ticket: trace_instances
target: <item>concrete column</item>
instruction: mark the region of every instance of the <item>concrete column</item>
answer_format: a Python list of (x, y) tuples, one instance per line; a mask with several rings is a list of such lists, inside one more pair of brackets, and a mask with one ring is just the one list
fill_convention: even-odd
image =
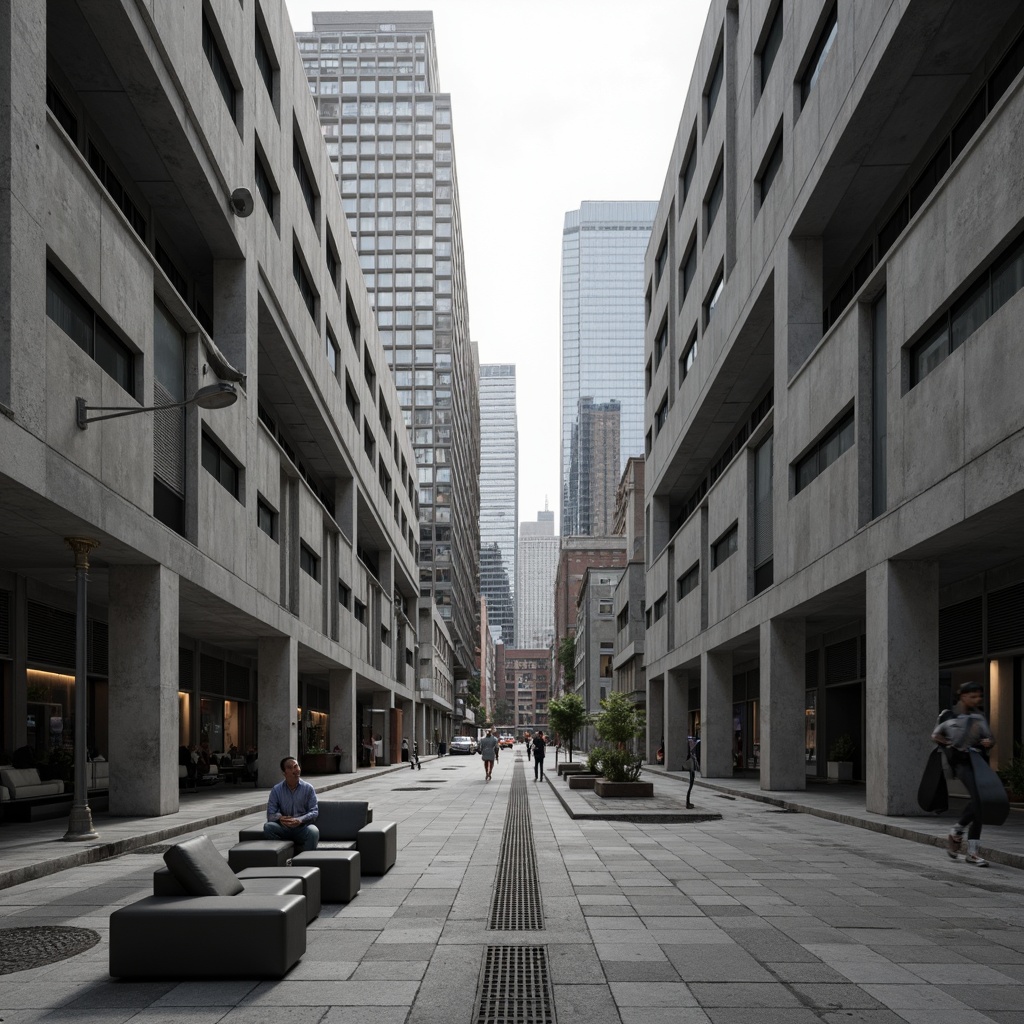
[(293, 637), (258, 637), (257, 658), (258, 701), (259, 707), (258, 736), (259, 770), (261, 784), (274, 785), (280, 779), (279, 762), (285, 756), (296, 756), (298, 751), (298, 737), (296, 716), (298, 698), (297, 643)]
[(733, 690), (733, 657), (731, 651), (712, 651), (701, 654), (701, 758), (702, 774), (709, 778), (727, 778), (733, 775), (732, 756)]
[(765, 790), (803, 790), (806, 786), (806, 772), (804, 746), (805, 662), (806, 635), (805, 620), (801, 619), (774, 619), (761, 623), (760, 632), (760, 785)]
[(664, 675), (655, 677), (648, 677), (646, 687), (647, 719), (647, 741), (646, 760), (653, 765), (656, 761), (656, 753), (663, 738), (664, 730), (664, 712), (667, 683)]
[(992, 751), (991, 762), (993, 769), (1005, 768), (1013, 757), (1013, 658), (1004, 658), (991, 661), (989, 667), (989, 705), (988, 712), (991, 726), (995, 740), (995, 745)]
[(109, 572), (109, 740), (110, 780), (109, 807), (111, 815), (148, 817), (175, 813), (179, 808), (177, 755), (178, 745), (178, 699), (179, 577), (161, 565), (113, 566)]
[(329, 688), (331, 747), (335, 744), (341, 745), (340, 773), (355, 772), (359, 750), (359, 739), (357, 732), (354, 672), (350, 669), (331, 670), (328, 675)]
[(673, 770), (679, 770), (688, 753), (687, 735), (688, 731), (689, 676), (688, 672), (670, 671), (665, 678), (664, 706), (665, 766)]
[(920, 814), (915, 797), (922, 770), (931, 745), (930, 734), (934, 725), (938, 676), (938, 567), (936, 563), (886, 561), (869, 569), (866, 575), (866, 631), (867, 653), (866, 697), (866, 810), (889, 815)]

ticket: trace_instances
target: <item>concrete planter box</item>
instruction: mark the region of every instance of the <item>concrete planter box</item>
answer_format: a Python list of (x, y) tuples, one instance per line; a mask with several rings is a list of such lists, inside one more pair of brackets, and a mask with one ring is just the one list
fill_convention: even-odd
[(341, 754), (335, 753), (324, 753), (320, 754), (307, 754), (302, 757), (301, 762), (304, 771), (310, 774), (328, 774), (337, 773), (340, 769), (340, 762)]
[(573, 790), (593, 790), (597, 781), (601, 776), (584, 772), (572, 773), (568, 778), (569, 788)]
[(567, 775), (583, 771), (587, 768), (585, 763), (575, 762), (562, 762), (557, 767), (557, 772), (558, 776)]
[(605, 798), (649, 798), (654, 796), (654, 784), (650, 782), (629, 782), (613, 783), (599, 777), (595, 782), (594, 789), (596, 795)]
[(852, 781), (853, 773), (853, 762), (843, 761), (827, 761), (827, 772), (829, 780), (846, 781)]

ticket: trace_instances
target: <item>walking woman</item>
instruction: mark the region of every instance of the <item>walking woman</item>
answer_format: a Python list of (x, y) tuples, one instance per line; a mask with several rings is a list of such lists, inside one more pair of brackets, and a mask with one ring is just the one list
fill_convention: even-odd
[(994, 744), (993, 736), (981, 707), (984, 687), (978, 682), (965, 682), (959, 688), (957, 705), (941, 713), (932, 735), (933, 740), (944, 747), (947, 759), (956, 776), (967, 789), (970, 799), (958, 822), (954, 825), (947, 838), (947, 852), (951, 859), (956, 860), (961, 848), (964, 830), (968, 827), (966, 863), (985, 868), (989, 863), (979, 853), (982, 822), (982, 811), (978, 785), (970, 755), (972, 749), (982, 752), (987, 760), (987, 752)]

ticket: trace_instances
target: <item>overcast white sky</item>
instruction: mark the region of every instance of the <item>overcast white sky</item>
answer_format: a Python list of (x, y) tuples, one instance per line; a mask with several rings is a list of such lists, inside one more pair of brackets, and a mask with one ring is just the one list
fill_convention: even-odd
[(520, 452), (519, 519), (534, 520), (546, 499), (559, 517), (559, 282), (563, 214), (586, 200), (659, 200), (709, 0), (437, 0), (433, 3), (387, 4), (365, 0), (286, 0), (295, 31), (312, 30), (312, 10), (433, 10), (442, 91), (450, 93), (468, 283), (471, 336), (480, 346), (481, 362), (516, 363)]

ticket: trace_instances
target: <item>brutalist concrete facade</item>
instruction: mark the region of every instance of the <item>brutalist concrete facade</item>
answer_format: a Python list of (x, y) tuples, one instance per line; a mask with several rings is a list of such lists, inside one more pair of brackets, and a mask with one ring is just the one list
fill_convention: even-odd
[(1024, 185), (1018, 173), (1024, 102), (1020, 3), (758, 1), (742, 5), (716, 0), (708, 16), (652, 235), (646, 263), (647, 609), (653, 613), (646, 637), (649, 709), (665, 726), (667, 764), (682, 758), (687, 731), (701, 729), (705, 775), (755, 770), (766, 789), (798, 789), (824, 772), (830, 746), (849, 734), (869, 810), (894, 814), (916, 811), (915, 792), (935, 715), (965, 677), (983, 682), (1003, 759), (1021, 734), (1020, 679), (1024, 632), (1024, 545), (1018, 525), (1024, 505), (1024, 405), (1020, 402)]
[[(76, 605), (66, 536), (95, 538), (89, 596), (90, 702), (106, 714), (90, 721), (90, 740), (110, 762), (110, 810), (122, 814), (164, 815), (178, 808), (178, 746), (203, 741), (259, 746), (262, 781), (273, 782), (281, 755), (339, 746), (343, 770), (353, 770), (360, 732), (382, 734), (386, 751), (413, 734), (418, 587), (415, 460), (283, 2), (88, 3), (11, 0), (0, 14), (2, 204), (0, 318), (0, 585), (6, 617), (0, 664), (4, 748), (27, 745), (42, 687), (75, 670), (67, 623)], [(140, 415), (77, 427), (75, 401), (137, 409), (186, 396), (216, 380), (235, 380), (240, 396), (233, 408)]]

